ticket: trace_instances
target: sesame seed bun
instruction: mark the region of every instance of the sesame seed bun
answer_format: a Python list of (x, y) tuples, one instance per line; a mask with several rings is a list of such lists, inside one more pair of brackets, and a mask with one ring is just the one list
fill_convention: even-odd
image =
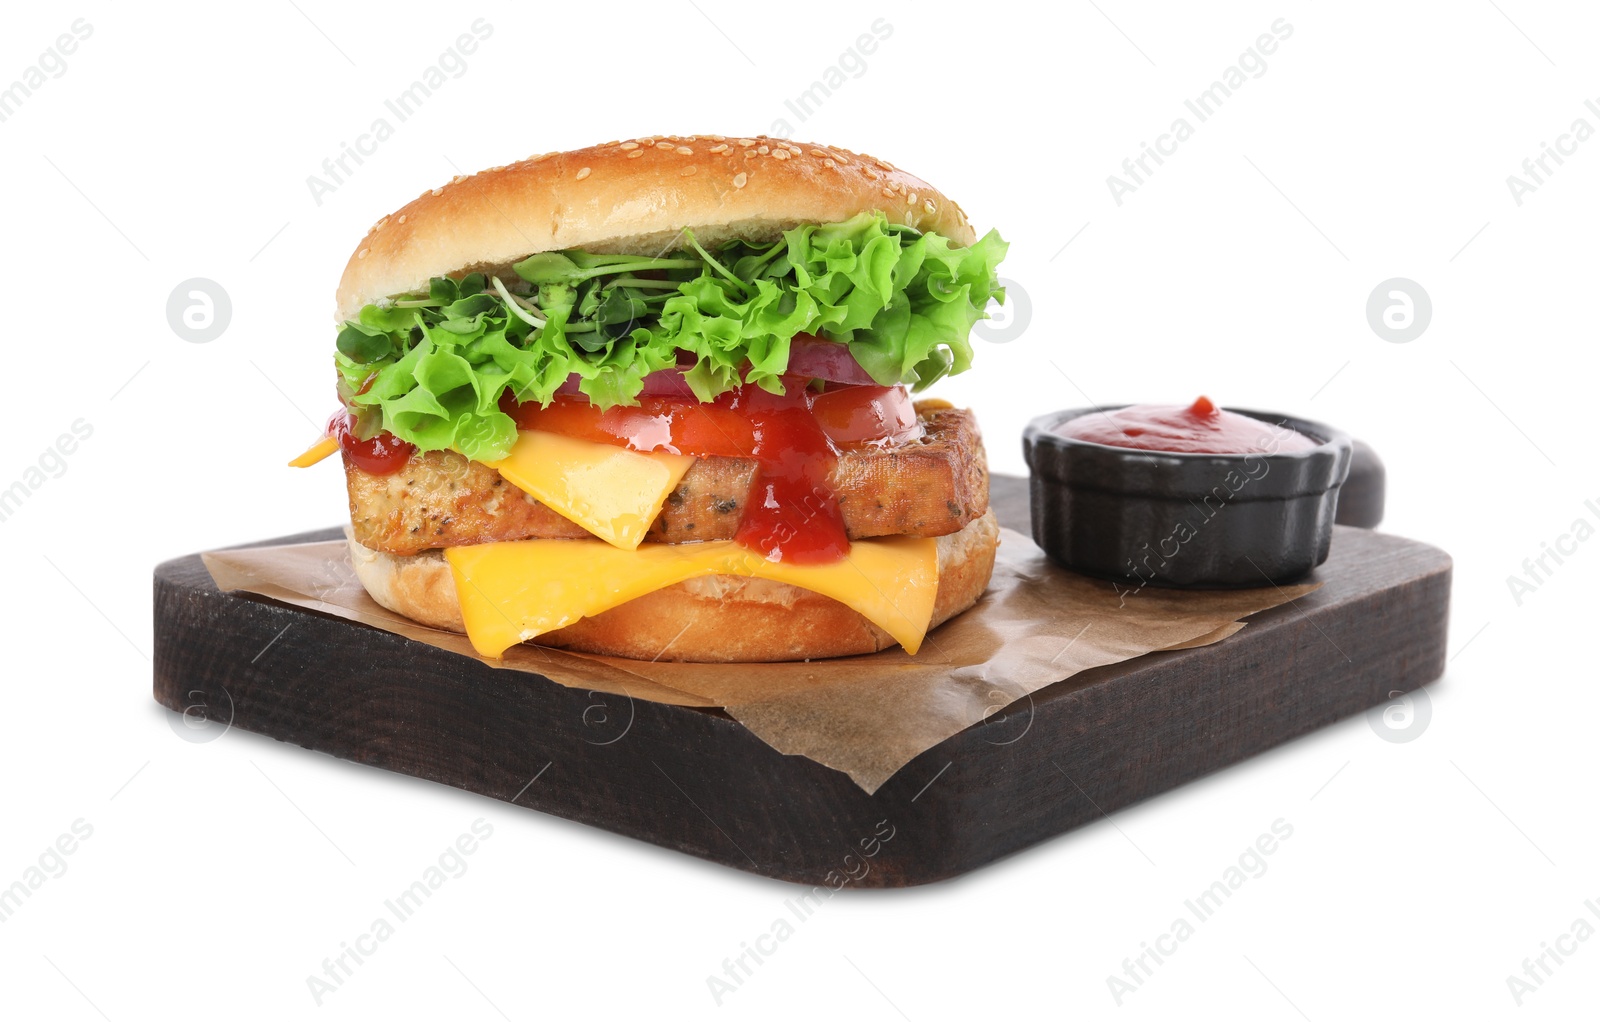
[(677, 236), (686, 226), (708, 247), (736, 238), (761, 243), (802, 224), (840, 222), (864, 211), (881, 210), (891, 221), (938, 233), (965, 247), (977, 236), (959, 206), (924, 181), (881, 160), (834, 147), (759, 136), (752, 138), (703, 135), (650, 137), (539, 156), (451, 181), (426, 193), (373, 226), (350, 257), (337, 293), (337, 320), (351, 319), (369, 302), (424, 287), (430, 277), (482, 270), (499, 271), (530, 254), (563, 249), (654, 255), (680, 247)]
[[(871, 653), (897, 644), (892, 637), (855, 611), (830, 598), (794, 586), (762, 579), (717, 574), (674, 584), (537, 638), (538, 644), (633, 659), (699, 662), (767, 662), (824, 658)], [(441, 550), (405, 556), (376, 552), (349, 540), (356, 575), (379, 605), (431, 627), (460, 632), (465, 631), (452, 572)], [(939, 584), (929, 630), (976, 604), (991, 578), (1000, 531), (991, 509), (958, 532), (937, 538)]]

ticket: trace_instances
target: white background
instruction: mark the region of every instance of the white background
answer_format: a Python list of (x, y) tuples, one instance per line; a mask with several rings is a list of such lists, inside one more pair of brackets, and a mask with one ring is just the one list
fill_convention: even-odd
[[(1595, 449), (1594, 233), (1600, 140), (1586, 141), (1518, 205), (1505, 180), (1581, 117), (1600, 130), (1596, 11), (1552, 2), (1144, 5), (1112, 0), (1032, 7), (672, 2), (640, 6), (280, 3), (15, 8), (0, 42), (0, 85), (23, 73), (81, 15), (93, 34), (1, 124), (0, 272), (9, 284), (4, 488), (78, 419), (94, 433), (7, 521), (0, 885), (9, 885), (80, 817), (94, 832), (0, 929), (0, 1014), (16, 1018), (384, 1017), (1171, 1018), (1497, 1017), (1519, 1011), (1506, 980), (1600, 902), (1593, 776), (1598, 712), (1591, 640), (1600, 542), (1586, 542), (1518, 605), (1506, 581), (1581, 518), (1600, 525)], [(996, 470), (1020, 472), (1019, 430), (1029, 416), (1085, 402), (1215, 400), (1334, 422), (1376, 446), (1390, 470), (1388, 530), (1439, 545), (1455, 557), (1450, 664), (1421, 735), (1391, 743), (1359, 716), (956, 881), (923, 889), (836, 896), (718, 1008), (705, 982), (775, 919), (794, 889), (560, 820), (233, 731), (210, 744), (181, 741), (150, 696), (150, 570), (164, 558), (339, 522), (345, 497), (336, 465), (284, 470), (332, 406), (332, 295), (343, 264), (370, 223), (451, 175), (548, 151), (654, 132), (763, 133), (784, 119), (797, 138), (870, 151), (931, 180), (1013, 244), (1003, 271), (1032, 302), (1031, 322), (942, 393), (977, 408)], [(494, 834), (435, 898), (318, 1009), (305, 981), (480, 817)], [(1106, 983), (1280, 817), (1294, 829), (1267, 865), (1119, 1006)], [(494, 33), (354, 174), (317, 204), (306, 182), (481, 16)], [(1106, 182), (1281, 18), (1293, 32), (1242, 87), (1119, 206)], [(1568, 1018), (1600, 998), (1600, 936), (1523, 996), (1520, 1017)], [(1397, 345), (1375, 335), (1363, 310), (1376, 283), (1399, 275), (1425, 286), (1435, 311), (1420, 339)], [(190, 344), (167, 326), (167, 295), (189, 277), (212, 278), (232, 296), (232, 323), (217, 341)], [(893, 32), (804, 123), (785, 108), (881, 18)]]

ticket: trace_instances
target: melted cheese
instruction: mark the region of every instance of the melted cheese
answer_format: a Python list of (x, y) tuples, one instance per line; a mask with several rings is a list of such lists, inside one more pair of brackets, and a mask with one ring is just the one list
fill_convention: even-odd
[(508, 457), (487, 463), (510, 482), (598, 538), (626, 551), (638, 547), (669, 493), (675, 488), (694, 461), (692, 457), (662, 453), (647, 454), (543, 431), (521, 431)]
[(856, 541), (845, 559), (825, 566), (775, 563), (731, 541), (679, 544), (650, 543), (628, 552), (594, 540), (523, 540), (446, 549), (469, 638), (479, 654), (498, 659), (507, 648), (678, 582), (707, 575), (753, 576), (796, 586), (838, 600), (885, 630), (911, 654), (917, 653), (931, 620), (938, 583), (936, 539), (900, 537)]
[(301, 468), (308, 467), (317, 463), (338, 451), (340, 445), (337, 438), (330, 436), (326, 436), (289, 462), (287, 466)]

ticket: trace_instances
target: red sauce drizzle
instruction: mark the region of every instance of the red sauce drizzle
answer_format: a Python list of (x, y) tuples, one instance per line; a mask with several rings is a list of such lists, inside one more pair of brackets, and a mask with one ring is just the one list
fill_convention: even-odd
[(751, 387), (743, 397), (753, 428), (755, 441), (752, 456), (759, 462), (735, 538), (742, 546), (762, 553), (769, 561), (802, 564), (832, 563), (847, 556), (850, 546), (836, 494), (832, 489), (831, 480), (838, 451), (812, 413), (810, 399), (803, 388), (790, 388), (785, 396), (775, 396)]
[(354, 416), (342, 411), (333, 414), (328, 422), (327, 435), (337, 438), (342, 449), (353, 465), (368, 474), (380, 476), (394, 474), (406, 466), (416, 447), (383, 430), (368, 440), (360, 440), (353, 435)]

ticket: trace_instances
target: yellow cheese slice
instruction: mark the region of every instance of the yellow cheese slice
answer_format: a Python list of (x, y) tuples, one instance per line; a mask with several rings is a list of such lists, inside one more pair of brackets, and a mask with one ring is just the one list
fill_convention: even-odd
[(513, 484), (595, 536), (625, 551), (638, 547), (665, 500), (694, 462), (693, 457), (661, 453), (644, 453), (542, 431), (521, 431), (508, 457), (487, 463)]
[(717, 574), (752, 576), (790, 584), (840, 601), (886, 631), (911, 654), (917, 653), (931, 620), (938, 584), (936, 539), (899, 537), (856, 541), (843, 561), (821, 565), (797, 565), (774, 562), (731, 541), (679, 544), (648, 543), (628, 552), (595, 540), (522, 540), (446, 549), (469, 638), (480, 655), (498, 659), (507, 648), (670, 585), (696, 577)]
[(288, 466), (300, 468), (308, 467), (317, 463), (338, 451), (340, 444), (337, 438), (330, 436), (326, 436), (310, 447), (300, 455), (288, 462)]

